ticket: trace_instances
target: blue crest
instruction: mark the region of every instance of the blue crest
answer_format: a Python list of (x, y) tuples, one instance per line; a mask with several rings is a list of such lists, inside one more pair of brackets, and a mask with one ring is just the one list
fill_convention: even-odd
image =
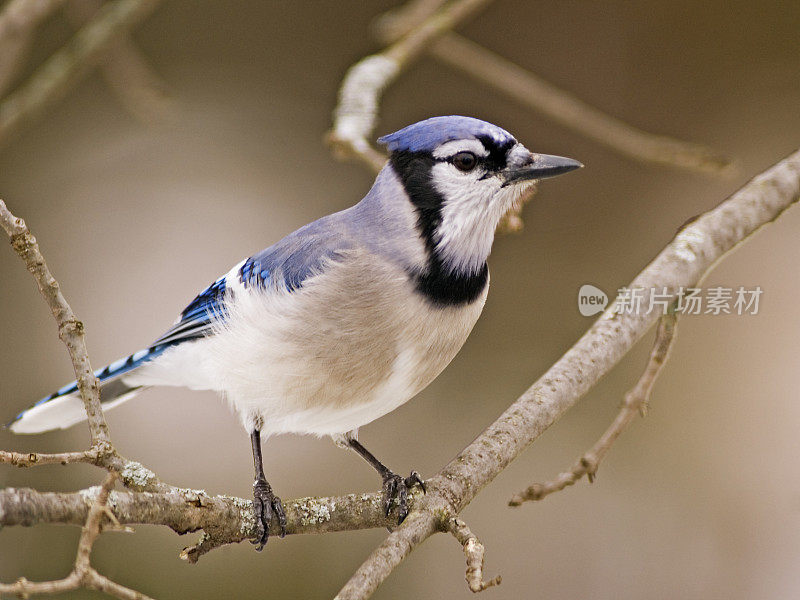
[(391, 134), (379, 138), (378, 143), (385, 145), (388, 151), (432, 152), (439, 145), (454, 140), (488, 138), (492, 139), (496, 146), (500, 147), (516, 142), (515, 138), (502, 128), (482, 120), (464, 116), (440, 116), (430, 118), (411, 125)]

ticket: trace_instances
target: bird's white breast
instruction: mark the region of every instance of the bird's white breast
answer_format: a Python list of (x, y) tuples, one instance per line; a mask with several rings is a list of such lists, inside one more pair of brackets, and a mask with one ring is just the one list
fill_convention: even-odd
[(335, 435), (351, 431), (393, 410), (424, 388), (449, 364), (468, 337), (483, 308), (487, 290), (473, 303), (460, 306), (433, 306), (413, 289), (413, 284), (404, 270), (367, 252), (356, 250), (305, 281), (302, 288), (293, 292), (235, 288), (227, 305), (228, 315), (214, 336), (170, 350), (142, 376), (150, 383), (207, 388), (220, 390), (240, 413), (247, 428), (258, 424), (264, 435), (287, 432)]

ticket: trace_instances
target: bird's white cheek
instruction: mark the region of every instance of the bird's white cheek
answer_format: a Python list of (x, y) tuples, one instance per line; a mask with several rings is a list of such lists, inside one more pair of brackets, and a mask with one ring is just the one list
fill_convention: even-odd
[(459, 272), (476, 272), (484, 263), (490, 252), (495, 230), (501, 216), (508, 209), (504, 205), (506, 199), (498, 196), (501, 182), (495, 178), (480, 179), (481, 173), (452, 173), (456, 169), (448, 164), (435, 165), (432, 175), (434, 185), (443, 198), (441, 210), (441, 222), (436, 233), (437, 248), (445, 265)]
[(471, 173), (464, 173), (448, 162), (441, 162), (434, 165), (431, 172), (431, 178), (436, 190), (444, 197), (445, 201), (453, 201), (467, 197), (477, 199), (481, 193), (489, 192), (488, 180), (481, 180), (482, 172), (478, 169)]

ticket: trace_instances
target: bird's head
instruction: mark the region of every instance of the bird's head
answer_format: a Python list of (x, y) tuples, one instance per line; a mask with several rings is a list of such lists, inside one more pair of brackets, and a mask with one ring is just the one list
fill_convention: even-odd
[(389, 164), (399, 179), (418, 216), (418, 225), (427, 246), (445, 268), (458, 273), (474, 273), (483, 268), (490, 252), (495, 230), (501, 218), (537, 180), (554, 176), (580, 168), (582, 164), (572, 159), (530, 152), (504, 129), (478, 119), (461, 116), (441, 116), (421, 121), (378, 139), (390, 153)]

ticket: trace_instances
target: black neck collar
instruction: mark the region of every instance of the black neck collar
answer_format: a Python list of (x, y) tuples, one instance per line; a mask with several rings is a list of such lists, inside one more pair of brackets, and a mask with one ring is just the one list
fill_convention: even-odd
[(445, 199), (435, 188), (431, 180), (432, 167), (437, 161), (428, 153), (403, 151), (391, 153), (390, 163), (400, 180), (417, 214), (418, 220), (417, 224), (428, 253), (428, 260), (424, 271), (411, 273), (415, 280), (417, 290), (431, 302), (440, 306), (454, 306), (472, 303), (480, 297), (488, 282), (488, 265), (484, 262), (480, 268), (473, 272), (457, 272), (444, 265), (435, 244), (435, 235), (441, 223), (441, 210)]

